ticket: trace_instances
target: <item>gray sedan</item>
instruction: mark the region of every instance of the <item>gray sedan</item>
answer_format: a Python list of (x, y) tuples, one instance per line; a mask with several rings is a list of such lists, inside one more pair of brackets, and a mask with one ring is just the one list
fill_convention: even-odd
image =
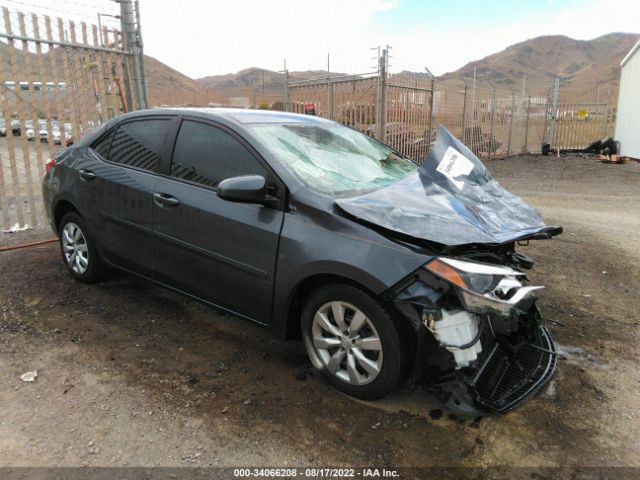
[(389, 394), (408, 378), (428, 389), (450, 409), (470, 415), (509, 411), (536, 391), (551, 377), (556, 363), (553, 344), (535, 305), (536, 286), (529, 285), (523, 269), (530, 268), (534, 261), (515, 250), (518, 241), (549, 238), (562, 230), (544, 225), (536, 211), (499, 187), (476, 157), (443, 129), (427, 161), (421, 167), (383, 143), (353, 129), (310, 115), (231, 109), (166, 109), (125, 114), (106, 123), (48, 163), (43, 189), (52, 228), (59, 235), (62, 257), (71, 275), (80, 282), (102, 281), (113, 267), (137, 275), (269, 329), (284, 338), (302, 339), (312, 364), (336, 387), (354, 397), (373, 399)]

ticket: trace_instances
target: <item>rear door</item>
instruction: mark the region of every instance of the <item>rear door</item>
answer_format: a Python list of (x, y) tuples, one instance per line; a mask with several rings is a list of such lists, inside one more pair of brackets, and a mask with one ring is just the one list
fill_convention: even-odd
[(90, 213), (88, 220), (105, 256), (109, 262), (147, 276), (152, 276), (154, 259), (152, 247), (153, 192), (162, 158), (163, 146), (170, 136), (171, 118), (149, 117), (121, 123), (93, 144), (86, 154), (86, 162), (76, 167), (79, 172), (79, 194), (84, 209)]
[(154, 230), (157, 270), (165, 283), (229, 310), (261, 323), (268, 323), (270, 316), (278, 242), (284, 215), (282, 209), (255, 204), (244, 204), (225, 201), (217, 196), (216, 187), (221, 180), (235, 176), (253, 174), (264, 176), (276, 195), (284, 190), (262, 159), (236, 134), (223, 126), (192, 119), (183, 119), (178, 133), (172, 159), (165, 176), (161, 177), (154, 187)]

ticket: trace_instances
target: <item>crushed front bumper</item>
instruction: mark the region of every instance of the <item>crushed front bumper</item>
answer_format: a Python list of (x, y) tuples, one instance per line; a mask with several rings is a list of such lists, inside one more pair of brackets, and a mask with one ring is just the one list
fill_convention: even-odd
[(540, 390), (552, 378), (556, 364), (556, 356), (554, 344), (549, 333), (545, 327), (539, 326), (531, 338), (516, 345), (505, 344), (495, 340), (490, 332), (485, 332), (481, 340), (483, 344), (483, 351), (474, 367), (457, 370), (434, 381), (424, 386), (439, 398), (447, 408), (463, 415), (479, 416), (495, 413), (504, 413), (513, 409)]
[(466, 379), (466, 382), (475, 394), (477, 403), (492, 411), (504, 413), (514, 408), (534, 394), (551, 379), (555, 369), (556, 361), (555, 347), (549, 333), (545, 327), (540, 326), (531, 342), (524, 342), (516, 347), (512, 352), (507, 352), (497, 341), (477, 369), (473, 377)]

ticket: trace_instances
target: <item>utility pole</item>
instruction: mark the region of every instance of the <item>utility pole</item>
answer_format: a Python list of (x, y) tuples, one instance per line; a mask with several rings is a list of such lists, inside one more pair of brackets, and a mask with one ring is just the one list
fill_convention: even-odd
[[(136, 28), (133, 15), (132, 0), (118, 0), (120, 7), (121, 27), (127, 50), (133, 60), (133, 79), (135, 83), (135, 87), (137, 102), (136, 109), (141, 109), (145, 108), (144, 95), (142, 83), (138, 41), (136, 38)], [(128, 102), (132, 108), (130, 90), (127, 90)], [(125, 87), (129, 82), (125, 76)]]
[(145, 108), (149, 108), (147, 83), (145, 63), (144, 58), (144, 50), (141, 29), (140, 15), (139, 0), (135, 0), (136, 29), (136, 39), (138, 44), (138, 48), (140, 61), (141, 75), (143, 92), (144, 104)]

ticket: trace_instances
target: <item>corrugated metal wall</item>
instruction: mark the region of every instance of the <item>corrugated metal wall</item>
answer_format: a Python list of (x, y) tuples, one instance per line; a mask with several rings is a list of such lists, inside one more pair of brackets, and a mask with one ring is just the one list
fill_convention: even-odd
[(621, 155), (630, 157), (640, 159), (640, 40), (625, 58), (621, 64), (622, 69), (621, 74), (620, 85), (615, 133), (615, 139), (620, 142), (621, 151)]

